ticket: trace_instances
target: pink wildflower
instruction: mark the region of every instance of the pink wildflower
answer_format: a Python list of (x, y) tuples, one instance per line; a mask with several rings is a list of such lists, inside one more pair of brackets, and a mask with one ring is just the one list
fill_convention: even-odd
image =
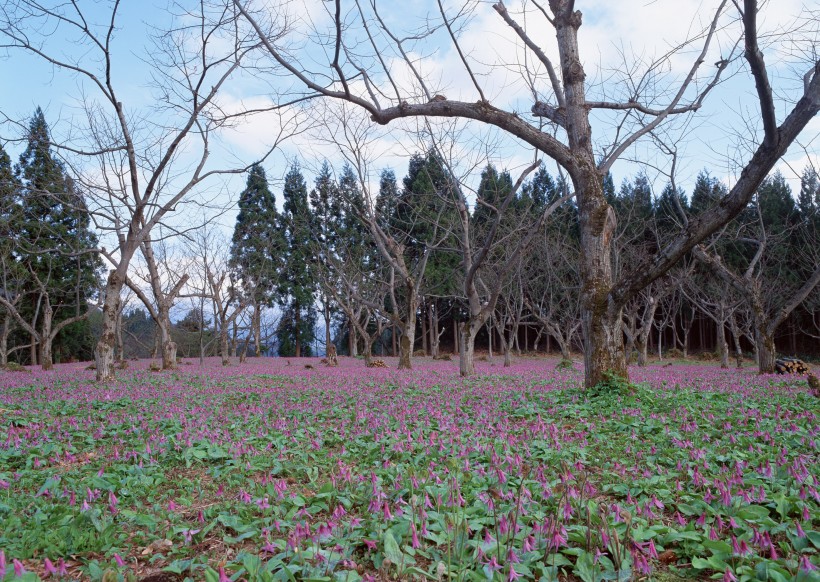
[(56, 568), (49, 558), (44, 558), (44, 569), (46, 573), (50, 576), (54, 576), (58, 574), (58, 572)]
[(809, 572), (816, 571), (817, 567), (813, 565), (809, 558), (809, 556), (804, 554), (800, 559), (799, 566), (800, 570)]

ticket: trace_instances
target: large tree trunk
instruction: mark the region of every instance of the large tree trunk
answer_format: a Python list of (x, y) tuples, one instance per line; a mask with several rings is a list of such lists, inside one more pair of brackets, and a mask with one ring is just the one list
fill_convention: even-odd
[(584, 343), (585, 385), (591, 387), (605, 380), (611, 375), (627, 378), (628, 374), (623, 347), (623, 336), (621, 328), (622, 308), (610, 300), (609, 294), (613, 284), (611, 245), (617, 222), (615, 213), (605, 200), (603, 189), (603, 176), (598, 172), (591, 137), (592, 133), (585, 95), (585, 76), (578, 49), (577, 33), (581, 23), (580, 12), (571, 12), (556, 19), (555, 24), (567, 106), (565, 116), (568, 142), (575, 159), (576, 167), (571, 176), (577, 195), (582, 254), (581, 265), (582, 284), (581, 295), (581, 314)]
[(647, 365), (648, 357), (648, 339), (647, 335), (643, 333), (639, 333), (636, 339), (637, 348), (638, 354), (638, 367), (644, 367)]
[[(220, 326), (220, 353), (222, 365), (226, 366), (230, 364), (230, 358), (229, 341), (227, 325), (226, 326), (224, 321)], [(297, 345), (297, 358), (298, 356), (298, 343)]]
[(357, 334), (356, 330), (355, 325), (352, 318), (349, 323), (349, 331), (348, 335), (349, 347), (349, 355), (352, 357), (357, 357), (358, 355), (357, 346), (358, 348)]
[(361, 334), (363, 339), (363, 356), (366, 367), (370, 365), (372, 361), (372, 346), (373, 340), (371, 336), (367, 334)]
[(245, 362), (247, 357), (248, 346), (251, 338), (251, 334), (249, 331), (246, 335), (244, 340), (242, 344), (242, 348), (239, 355), (239, 360), (240, 364)]
[(399, 358), (398, 369), (412, 369), (412, 362), (413, 348), (415, 337), (416, 318), (413, 316), (410, 321), (405, 322), (399, 342)]
[(462, 377), (472, 376), (475, 372), (474, 357), (475, 342), (475, 338), (482, 325), (481, 322), (463, 322), (459, 324), (459, 370)]
[(757, 351), (759, 373), (764, 374), (775, 373), (775, 366), (776, 352), (773, 332), (769, 333), (762, 324), (757, 327), (755, 334)]
[(41, 366), (42, 370), (48, 371), (53, 369), (52, 346), (52, 341), (49, 337), (44, 337), (41, 346)]
[(160, 334), (160, 343), (162, 355), (162, 370), (172, 370), (176, 368), (177, 344), (172, 340), (171, 330), (170, 311), (167, 306), (160, 306), (158, 313), (157, 323)]
[(102, 325), (101, 334), (96, 346), (95, 354), (96, 374), (97, 381), (106, 381), (114, 378), (114, 351), (116, 343), (116, 327), (117, 315), (120, 309), (120, 294), (125, 281), (124, 273), (118, 273), (123, 264), (127, 264), (126, 257), (122, 257), (119, 269), (110, 270), (105, 289), (105, 297), (102, 310)]

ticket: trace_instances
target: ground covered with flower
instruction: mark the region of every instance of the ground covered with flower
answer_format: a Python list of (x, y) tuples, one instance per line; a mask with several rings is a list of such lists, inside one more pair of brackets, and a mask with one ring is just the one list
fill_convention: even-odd
[(114, 384), (95, 384), (81, 365), (63, 365), (53, 372), (0, 372), (0, 580), (63, 577), (67, 579), (320, 580), (625, 580), (629, 579), (818, 580), (820, 555), (820, 407), (803, 380), (686, 364), (632, 370), (636, 386), (614, 386), (612, 392), (582, 392), (580, 369), (555, 370), (555, 360), (521, 358), (510, 369), (481, 361), (476, 379), (459, 379), (455, 362), (417, 360), (414, 372), (365, 368), (360, 361), (345, 359), (333, 370), (311, 360), (262, 359), (224, 368), (215, 362), (182, 365), (177, 372), (151, 372), (145, 363), (133, 363)]

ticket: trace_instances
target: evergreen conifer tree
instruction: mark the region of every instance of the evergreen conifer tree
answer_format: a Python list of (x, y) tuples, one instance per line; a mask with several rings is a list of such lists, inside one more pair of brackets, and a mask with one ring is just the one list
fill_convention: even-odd
[[(45, 334), (61, 322), (86, 312), (88, 300), (95, 295), (100, 284), (99, 275), (102, 264), (99, 257), (91, 251), (97, 247), (97, 237), (90, 227), (90, 216), (83, 197), (61, 163), (51, 152), (49, 130), (41, 109), (37, 108), (29, 126), (27, 147), (21, 156), (15, 172), (22, 185), (20, 200), (21, 218), (17, 241), (17, 250), (20, 260), (31, 275), (32, 285), (22, 307), (33, 327), (42, 329)], [(89, 359), (93, 354), (93, 341), (87, 321), (78, 321), (63, 328), (53, 346), (53, 351), (57, 358), (72, 358)], [(48, 298), (48, 308), (53, 310), (50, 317), (48, 313), (39, 311), (46, 294)], [(43, 354), (44, 365), (49, 366), (50, 354)]]
[(314, 295), (317, 285), (313, 269), (313, 258), (311, 240), (311, 218), (306, 184), (298, 164), (294, 164), (286, 175), (283, 191), (284, 202), (280, 228), (284, 235), (286, 247), (283, 266), (279, 279), (278, 292), (280, 305), (285, 309), (280, 323), (279, 345), (279, 354), (298, 357), (310, 354), (310, 346), (315, 338), (315, 329), (316, 315), (314, 301)]
[(251, 300), (253, 306), (252, 327), (257, 355), (261, 354), (261, 308), (271, 305), (276, 290), (279, 270), (282, 266), (285, 247), (284, 235), (280, 229), (274, 194), (270, 189), (264, 169), (258, 163), (251, 166), (245, 188), (239, 198), (239, 209), (232, 239), (230, 264)]

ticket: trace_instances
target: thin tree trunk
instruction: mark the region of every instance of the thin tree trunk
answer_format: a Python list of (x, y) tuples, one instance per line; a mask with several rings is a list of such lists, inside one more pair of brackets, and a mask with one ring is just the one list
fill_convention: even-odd
[(253, 329), (255, 345), (255, 357), (261, 357), (261, 345), (262, 341), (261, 326), (261, 306), (258, 301), (254, 303), (254, 310), (252, 318), (253, 322)]
[(200, 366), (204, 366), (204, 357), (205, 359), (204, 350), (204, 299), (205, 298), (201, 299), (200, 310), (199, 338), (199, 360)]
[(429, 318), (430, 344), (431, 354), (434, 358), (438, 358), (440, 354), (440, 338), (444, 331), (443, 327), (440, 331), (439, 329), (438, 310), (436, 309), (435, 304), (430, 306), (429, 313)]
[[(716, 340), (720, 358), (720, 367), (725, 369), (729, 367), (729, 347), (726, 339), (725, 328), (725, 323), (720, 316), (716, 322)], [(721, 317), (723, 314), (721, 310)]]
[(429, 356), (430, 355), (428, 339), (428, 331), (427, 318), (428, 306), (425, 300), (421, 305), (421, 311), (420, 318), (421, 316), (422, 335), (422, 350), (425, 356)]
[(516, 322), (514, 326), (513, 339), (514, 345), (516, 352), (517, 356), (521, 357), (521, 351), (519, 343), (519, 336), (520, 324)]
[(2, 330), (0, 333), (0, 366), (7, 366), (8, 362), (8, 338), (10, 330), (10, 322), (11, 316), (6, 312), (3, 319)]
[(30, 357), (31, 363), (32, 368), (38, 364), (38, 342), (36, 336), (32, 335), (31, 336)]
[(53, 369), (52, 347), (53, 336), (52, 338), (52, 329), (53, 311), (48, 296), (46, 299), (43, 311), (41, 339), (41, 366), (43, 370), (49, 370)]
[(488, 345), (488, 356), (491, 360), (493, 356), (493, 337), (494, 329), (492, 321), (492, 316), (487, 323)]
[(331, 344), (330, 313), (328, 302), (326, 300), (324, 308), (325, 334), (325, 354), (328, 354), (329, 347)]
[(296, 304), (295, 313), (295, 357), (301, 357), (301, 338), (300, 327), (301, 319), (300, 306)]
[(663, 361), (662, 347), (663, 331), (663, 327), (658, 327), (657, 349), (658, 357), (659, 361)]
[(733, 342), (735, 350), (735, 355), (737, 368), (742, 368), (743, 362), (743, 355), (741, 347), (741, 341), (740, 332), (737, 325), (734, 313), (729, 316), (730, 330), (733, 338)]
[(122, 308), (117, 315), (116, 330), (117, 343), (116, 352), (119, 361), (125, 361), (124, 344), (122, 330)]

